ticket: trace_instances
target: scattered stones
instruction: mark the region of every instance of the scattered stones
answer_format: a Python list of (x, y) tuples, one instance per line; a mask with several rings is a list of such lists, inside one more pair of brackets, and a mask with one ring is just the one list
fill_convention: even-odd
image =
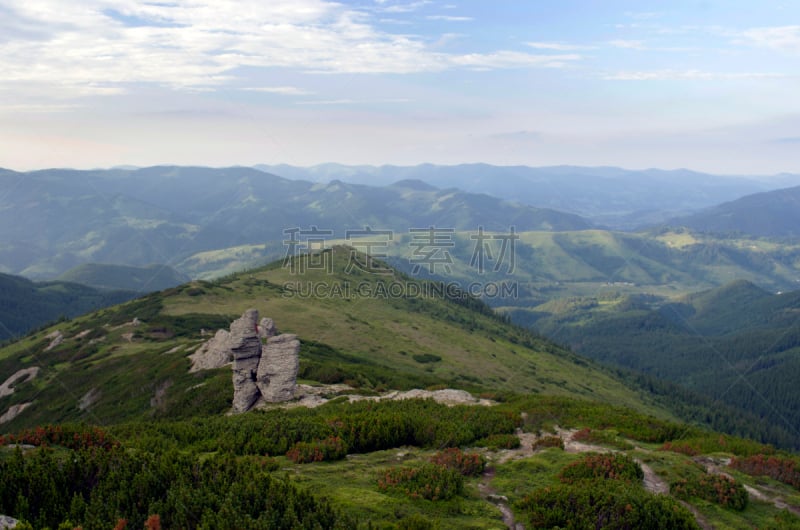
[(0, 398), (2, 398), (13, 394), (15, 389), (14, 386), (23, 383), (27, 382), (33, 379), (37, 376), (40, 368), (35, 366), (28, 368), (19, 370), (12, 375), (0, 385)]
[(46, 347), (44, 351), (49, 351), (61, 344), (64, 340), (64, 335), (60, 330), (56, 330), (44, 337), (51, 340), (50, 344)]
[(101, 395), (101, 391), (96, 388), (92, 388), (81, 397), (78, 403), (79, 410), (84, 411), (88, 409), (93, 405), (100, 399)]
[(25, 402), (27, 403), (22, 403), (11, 406), (4, 414), (0, 415), (0, 424), (8, 422), (14, 419), (28, 407), (33, 404), (30, 402)]

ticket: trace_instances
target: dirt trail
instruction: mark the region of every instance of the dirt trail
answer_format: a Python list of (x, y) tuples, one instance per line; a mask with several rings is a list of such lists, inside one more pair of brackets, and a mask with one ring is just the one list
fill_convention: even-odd
[(514, 515), (508, 504), (508, 499), (504, 496), (498, 495), (495, 489), (490, 484), (495, 475), (495, 469), (492, 467), (487, 467), (482, 476), (482, 480), (478, 485), (479, 492), (482, 498), (496, 505), (501, 512), (503, 523), (511, 530), (525, 530), (525, 527), (520, 523), (516, 522)]

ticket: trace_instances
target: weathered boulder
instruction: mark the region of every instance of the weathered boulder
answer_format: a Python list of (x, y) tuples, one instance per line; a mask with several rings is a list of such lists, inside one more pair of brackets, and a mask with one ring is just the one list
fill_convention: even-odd
[(18, 520), (9, 516), (4, 515), (0, 515), (0, 529), (11, 529), (16, 528), (19, 522)]
[(294, 397), (299, 361), (300, 342), (294, 334), (284, 334), (269, 338), (263, 350), (257, 373), (257, 384), (263, 398), (268, 402), (280, 402), (290, 400)]
[[(293, 399), (296, 385), (296, 377), (298, 372), (300, 343), (294, 335), (278, 335), (274, 322), (269, 318), (260, 319), (257, 309), (249, 309), (238, 319), (231, 323), (230, 331), (219, 330), (214, 337), (202, 345), (189, 357), (192, 361), (191, 372), (208, 369), (220, 368), (232, 360), (232, 379), (234, 390), (232, 408), (235, 413), (246, 412), (260, 402), (279, 402)], [(267, 341), (266, 345), (262, 345), (262, 339)]]
[(273, 319), (265, 317), (261, 319), (258, 328), (258, 333), (260, 338), (264, 339), (268, 339), (277, 335), (278, 334)]
[(232, 359), (232, 355), (230, 341), (230, 333), (226, 330), (220, 329), (213, 337), (201, 345), (189, 358), (193, 362), (189, 372), (219, 368), (229, 363)]
[(254, 405), (260, 396), (259, 388), (256, 384), (256, 375), (262, 351), (257, 327), (258, 317), (258, 311), (254, 309), (249, 309), (242, 316), (231, 324), (229, 341), (233, 358), (233, 384), (234, 388), (233, 405), (233, 410), (238, 413), (247, 411)]

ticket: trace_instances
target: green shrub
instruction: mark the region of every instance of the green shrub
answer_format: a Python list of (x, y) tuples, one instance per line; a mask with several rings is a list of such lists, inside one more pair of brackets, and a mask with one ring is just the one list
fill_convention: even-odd
[(705, 474), (696, 478), (678, 480), (670, 485), (670, 493), (678, 498), (686, 500), (696, 497), (736, 510), (744, 510), (748, 503), (748, 493), (741, 484), (728, 476)]
[(576, 432), (572, 437), (573, 440), (588, 444), (603, 445), (610, 446), (622, 450), (630, 450), (634, 448), (633, 445), (623, 440), (619, 440), (613, 433), (607, 431), (595, 430), (589, 428), (585, 428)]
[(315, 462), (339, 460), (343, 458), (347, 455), (347, 446), (340, 437), (330, 437), (322, 440), (316, 440), (309, 442), (298, 442), (293, 445), (286, 454), (289, 459), (296, 463), (308, 463)]
[(438, 362), (442, 359), (440, 356), (433, 354), (426, 353), (422, 354), (415, 354), (411, 357), (417, 362), (422, 364), (429, 363)]
[(432, 463), (458, 471), (462, 476), (477, 476), (481, 474), (485, 468), (486, 462), (485, 458), (481, 455), (477, 453), (466, 453), (458, 448), (449, 448), (435, 454), (431, 459)]
[(572, 463), (563, 468), (559, 475), (562, 482), (570, 484), (583, 480), (599, 479), (604, 480), (610, 479), (634, 483), (638, 483), (642, 481), (644, 474), (639, 464), (629, 457), (622, 454), (591, 454), (578, 461)]
[(521, 443), (519, 437), (514, 434), (493, 434), (474, 442), (474, 446), (485, 447), (491, 450), (508, 449), (515, 449), (520, 447)]
[(564, 443), (562, 437), (557, 436), (546, 435), (548, 436), (542, 436), (536, 439), (536, 440), (532, 445), (533, 450), (548, 448), (557, 448), (564, 449)]
[(640, 487), (617, 481), (584, 481), (573, 485), (565, 484), (538, 489), (515, 504), (522, 516), (527, 517), (530, 528), (562, 528), (575, 529), (602, 528), (625, 529), (699, 529), (692, 514), (670, 496), (650, 494)]
[(457, 470), (434, 464), (425, 464), (420, 467), (399, 467), (391, 468), (381, 475), (378, 481), (378, 490), (385, 492), (401, 492), (414, 499), (422, 498), (434, 501), (439, 500), (447, 500), (463, 493), (463, 477)]
[(752, 476), (767, 476), (776, 480), (792, 486), (797, 489), (800, 489), (800, 463), (796, 457), (756, 454), (752, 456), (741, 458), (734, 457), (729, 464), (731, 468), (736, 469)]
[(698, 436), (686, 439), (667, 441), (662, 445), (661, 450), (670, 451), (693, 456), (718, 452), (725, 452), (744, 457), (760, 454), (774, 454), (774, 447), (753, 441), (722, 434), (709, 434), (702, 436)]

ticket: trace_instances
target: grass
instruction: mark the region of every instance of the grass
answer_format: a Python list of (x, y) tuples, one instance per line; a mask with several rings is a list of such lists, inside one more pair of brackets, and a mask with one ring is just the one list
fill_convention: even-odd
[(330, 499), (336, 506), (363, 521), (370, 520), (378, 528), (394, 528), (391, 524), (413, 515), (422, 516), (438, 525), (442, 529), (473, 529), (502, 528), (501, 514), (499, 510), (479, 497), (477, 487), (478, 479), (467, 479), (465, 494), (448, 501), (430, 501), (423, 499), (411, 499), (402, 494), (382, 493), (378, 490), (377, 481), (381, 473), (394, 466), (417, 466), (428, 462), (435, 452), (411, 447), (401, 448), (358, 455), (350, 455), (343, 461), (296, 465), (281, 456), (277, 459), (281, 465), (281, 472), (290, 477), (294, 483), (307, 487)]

